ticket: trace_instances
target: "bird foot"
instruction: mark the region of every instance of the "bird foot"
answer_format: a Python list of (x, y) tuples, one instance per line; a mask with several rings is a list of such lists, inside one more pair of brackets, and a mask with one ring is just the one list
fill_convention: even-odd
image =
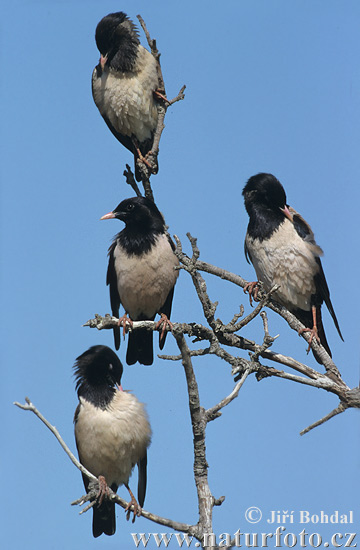
[(319, 345), (321, 344), (320, 337), (319, 339), (317, 327), (315, 324), (312, 329), (308, 328), (300, 328), (298, 332), (299, 336), (304, 332), (308, 332), (312, 333), (310, 335), (309, 344), (307, 349), (306, 351), (308, 354), (311, 348), (311, 344), (313, 340), (314, 336)]
[(137, 146), (136, 147), (135, 145), (138, 158), (138, 160), (146, 165), (149, 169), (152, 174), (157, 174), (158, 170), (156, 163), (152, 163), (147, 160), (149, 156), (154, 156), (154, 154), (150, 151), (144, 156), (146, 157), (143, 156), (140, 150)]
[(104, 476), (100, 475), (98, 478), (99, 490), (96, 499), (98, 503), (98, 506), (102, 506), (101, 505), (105, 497), (109, 497), (110, 495), (109, 488), (107, 484), (106, 480)]
[(259, 301), (257, 296), (259, 290), (258, 281), (253, 281), (255, 282), (250, 282), (246, 284), (243, 290), (244, 292), (249, 294), (249, 301), (251, 306), (253, 306), (252, 299), (253, 297), (255, 301)]
[(131, 512), (131, 506), (133, 506), (133, 516), (132, 523), (134, 523), (136, 518), (136, 516), (140, 517), (142, 512), (142, 508), (141, 507), (136, 500), (132, 492), (129, 487), (125, 485), (129, 492), (131, 499), (125, 509), (127, 522), (130, 518)]
[(172, 332), (173, 328), (173, 325), (165, 314), (161, 313), (161, 317), (159, 321), (156, 324), (155, 329), (159, 331), (162, 324), (161, 334), (160, 337), (160, 341), (162, 341), (164, 337), (167, 326)]
[(123, 338), (125, 338), (125, 335), (128, 329), (128, 327), (133, 328), (133, 322), (127, 315), (127, 313), (126, 313), (118, 320), (118, 324), (119, 328), (121, 325), (123, 328)]
[(170, 104), (170, 103), (167, 97), (158, 89), (156, 91), (155, 89), (153, 93), (155, 97), (160, 99), (164, 101), (165, 102)]

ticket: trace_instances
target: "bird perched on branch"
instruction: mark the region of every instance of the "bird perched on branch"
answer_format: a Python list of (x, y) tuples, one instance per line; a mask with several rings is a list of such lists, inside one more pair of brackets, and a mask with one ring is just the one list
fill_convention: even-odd
[[(111, 212), (102, 217), (102, 220), (115, 218), (125, 222), (125, 228), (116, 235), (109, 249), (109, 261), (107, 275), (107, 284), (110, 288), (110, 299), (113, 316), (119, 317), (119, 308), (122, 303), (126, 314), (118, 321), (124, 325), (139, 320), (153, 320), (158, 312), (161, 316), (158, 327), (163, 326), (159, 336), (160, 350), (164, 346), (166, 335), (165, 329), (167, 324), (171, 327), (170, 318), (174, 289), (178, 274), (176, 267), (180, 264), (174, 253), (174, 244), (167, 234), (163, 217), (154, 202), (144, 197), (134, 197), (123, 201)], [(145, 328), (130, 331), (126, 359), (129, 366), (137, 362), (150, 366), (153, 362), (153, 334)], [(120, 330), (117, 326), (114, 330), (115, 349), (120, 349)]]
[[(314, 337), (322, 344), (331, 357), (331, 352), (327, 342), (322, 322), (321, 306), (324, 301), (342, 340), (341, 331), (330, 299), (330, 295), (320, 258), (323, 253), (320, 247), (316, 244), (313, 232), (305, 220), (292, 208), (286, 204), (286, 194), (280, 182), (272, 174), (260, 173), (250, 178), (243, 190), (246, 210), (250, 217), (245, 240), (245, 252), (247, 260), (252, 262), (258, 278), (263, 284), (267, 292), (275, 285), (279, 285), (279, 289), (272, 295), (274, 299), (291, 311), (306, 328), (299, 332), (307, 331), (311, 332), (310, 343)], [(250, 295), (257, 283), (251, 283), (243, 290), (248, 290)], [(319, 361), (318, 356), (314, 353), (315, 358)]]
[[(115, 534), (115, 503), (105, 498), (110, 487), (115, 493), (120, 485), (125, 485), (129, 492), (131, 499), (126, 510), (129, 520), (131, 504), (133, 506), (134, 518), (140, 514), (145, 498), (147, 474), (147, 451), (151, 437), (151, 429), (143, 404), (139, 402), (135, 396), (123, 390), (120, 384), (123, 368), (118, 356), (107, 346), (98, 345), (90, 348), (76, 359), (74, 367), (76, 382), (76, 388), (79, 400), (74, 419), (76, 443), (81, 464), (99, 479), (99, 491), (96, 504), (93, 508), (93, 536), (97, 537), (104, 533), (109, 536)], [(128, 485), (130, 475), (136, 463), (138, 467), (138, 503)], [(91, 481), (83, 474), (84, 485), (87, 492)]]
[(138, 157), (150, 167), (153, 173), (157, 173), (158, 169), (157, 160), (153, 156), (148, 161), (147, 156), (152, 147), (158, 116), (157, 106), (155, 97), (159, 84), (157, 69), (157, 63), (153, 55), (140, 44), (137, 28), (124, 12), (117, 12), (105, 16), (97, 25), (95, 37), (96, 43), (101, 55), (99, 63), (94, 69), (92, 77), (92, 92), (95, 103), (108, 127), (121, 144), (134, 154), (136, 179), (140, 182), (141, 176), (136, 164)]

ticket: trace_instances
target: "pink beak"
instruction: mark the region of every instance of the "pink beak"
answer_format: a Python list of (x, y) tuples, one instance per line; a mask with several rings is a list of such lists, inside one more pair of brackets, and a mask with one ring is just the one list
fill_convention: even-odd
[(110, 212), (100, 218), (100, 220), (103, 220), (115, 218), (115, 214), (112, 212)]
[(286, 204), (285, 207), (280, 209), (289, 220), (293, 223), (293, 216), (290, 211)]
[(99, 62), (102, 70), (103, 70), (105, 65), (107, 61), (107, 55), (104, 56), (102, 55), (101, 54)]

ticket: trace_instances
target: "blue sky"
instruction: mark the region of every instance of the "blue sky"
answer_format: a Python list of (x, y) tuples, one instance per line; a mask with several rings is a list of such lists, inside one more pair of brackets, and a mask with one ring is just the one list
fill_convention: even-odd
[[(197, 237), (202, 259), (254, 280), (254, 269), (244, 261), (243, 244), (247, 223), (241, 192), (247, 178), (260, 171), (272, 172), (283, 182), (290, 203), (309, 221), (325, 254), (323, 264), (345, 343), (340, 341), (327, 310), (324, 314), (325, 328), (335, 361), (351, 388), (359, 383), (358, 307), (359, 237), (358, 229), (360, 114), (359, 32), (360, 6), (357, 1), (240, 0), (220, 2), (84, 1), (73, 2), (13, 0), (1, 6), (2, 113), (1, 212), (3, 379), (1, 384), (3, 541), (4, 548), (64, 549), (134, 548), (130, 532), (165, 532), (142, 518), (128, 525), (119, 507), (116, 535), (95, 540), (91, 536), (91, 513), (81, 516), (69, 503), (83, 494), (82, 478), (48, 430), (30, 413), (22, 412), (11, 404), (28, 396), (75, 450), (72, 420), (77, 401), (72, 374), (74, 359), (92, 344), (113, 344), (111, 331), (101, 332), (80, 327), (88, 318), (111, 311), (106, 285), (107, 247), (122, 224), (98, 219), (131, 194), (122, 176), (124, 165), (133, 161), (108, 130), (91, 99), (91, 73), (99, 58), (94, 39), (95, 24), (107, 13), (123, 10), (133, 19), (140, 12), (159, 47), (168, 97), (174, 97), (183, 84), (187, 84), (186, 100), (169, 108), (160, 149), (160, 173), (152, 179), (154, 194), (172, 233), (178, 235), (187, 251), (186, 231)], [(351, 410), (301, 438), (298, 432), (337, 406), (334, 395), (281, 380), (250, 378), (221, 418), (207, 426), (207, 447), (210, 487), (215, 497), (227, 496), (223, 506), (214, 510), (214, 533), (260, 532), (276, 529), (263, 520), (254, 527), (244, 520), (247, 507), (258, 506), (266, 519), (271, 510), (294, 510), (294, 522), (287, 531), (319, 532), (327, 542), (334, 532), (356, 532), (356, 525), (304, 525), (297, 522), (300, 510), (348, 513), (351, 509), (359, 523), (359, 412)], [(125, 367), (123, 385), (146, 403), (154, 433), (149, 455), (148, 491), (145, 508), (161, 515), (189, 523), (197, 521), (197, 504), (192, 472), (192, 437), (182, 365), (156, 360), (152, 367)], [(194, 360), (203, 407), (211, 407), (232, 390), (233, 382), (228, 366), (212, 357)], [(317, 368), (313, 358), (305, 355), (306, 344), (279, 318), (269, 312), (270, 334), (280, 334), (273, 348)], [(181, 272), (176, 288), (172, 317), (173, 321), (203, 321), (201, 311), (187, 273)], [(219, 300), (218, 317), (229, 321), (242, 302), (249, 313), (249, 303), (239, 288), (206, 276), (211, 299)], [(260, 318), (244, 330), (243, 335), (261, 342), (262, 332)], [(177, 352), (174, 342), (168, 336), (165, 353)], [(121, 345), (120, 358), (124, 361), (126, 345)], [(129, 485), (136, 486), (136, 475)]]

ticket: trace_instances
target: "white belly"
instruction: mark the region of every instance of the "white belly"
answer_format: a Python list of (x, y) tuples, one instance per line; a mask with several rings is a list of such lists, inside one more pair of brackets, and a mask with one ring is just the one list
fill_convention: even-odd
[(252, 239), (247, 236), (246, 241), (258, 279), (263, 282), (267, 292), (276, 284), (280, 285), (279, 290), (273, 295), (274, 299), (290, 309), (296, 307), (307, 311), (311, 310), (311, 295), (316, 292), (314, 277), (320, 268), (314, 259), (321, 254), (321, 248), (304, 241), (296, 232), (290, 220), (286, 220), (273, 234), (270, 240), (260, 242), (258, 239)]
[(96, 68), (93, 74), (93, 92), (94, 100), (101, 114), (107, 117), (116, 131), (123, 135), (131, 137), (133, 134), (141, 142), (152, 137), (152, 133), (156, 127), (158, 114), (153, 92), (158, 86), (158, 79), (155, 61), (152, 55), (145, 49), (140, 46), (138, 61), (139, 70), (134, 73), (116, 73), (110, 69), (105, 68), (100, 78), (96, 78)]
[(107, 410), (99, 409), (80, 397), (80, 410), (75, 427), (75, 431), (80, 461), (96, 477), (103, 474), (109, 486), (114, 483), (118, 486), (128, 482), (131, 473), (134, 466), (144, 455), (151, 438), (151, 429), (142, 403), (138, 401), (136, 397), (126, 392), (118, 391), (114, 400)]
[(134, 320), (144, 317), (149, 319), (155, 316), (163, 305), (178, 276), (178, 270), (174, 269), (178, 262), (165, 235), (161, 235), (149, 253), (145, 253), (141, 256), (134, 255), (129, 258), (118, 244), (114, 251), (115, 268), (117, 275), (119, 296), (124, 309), (130, 316)]

